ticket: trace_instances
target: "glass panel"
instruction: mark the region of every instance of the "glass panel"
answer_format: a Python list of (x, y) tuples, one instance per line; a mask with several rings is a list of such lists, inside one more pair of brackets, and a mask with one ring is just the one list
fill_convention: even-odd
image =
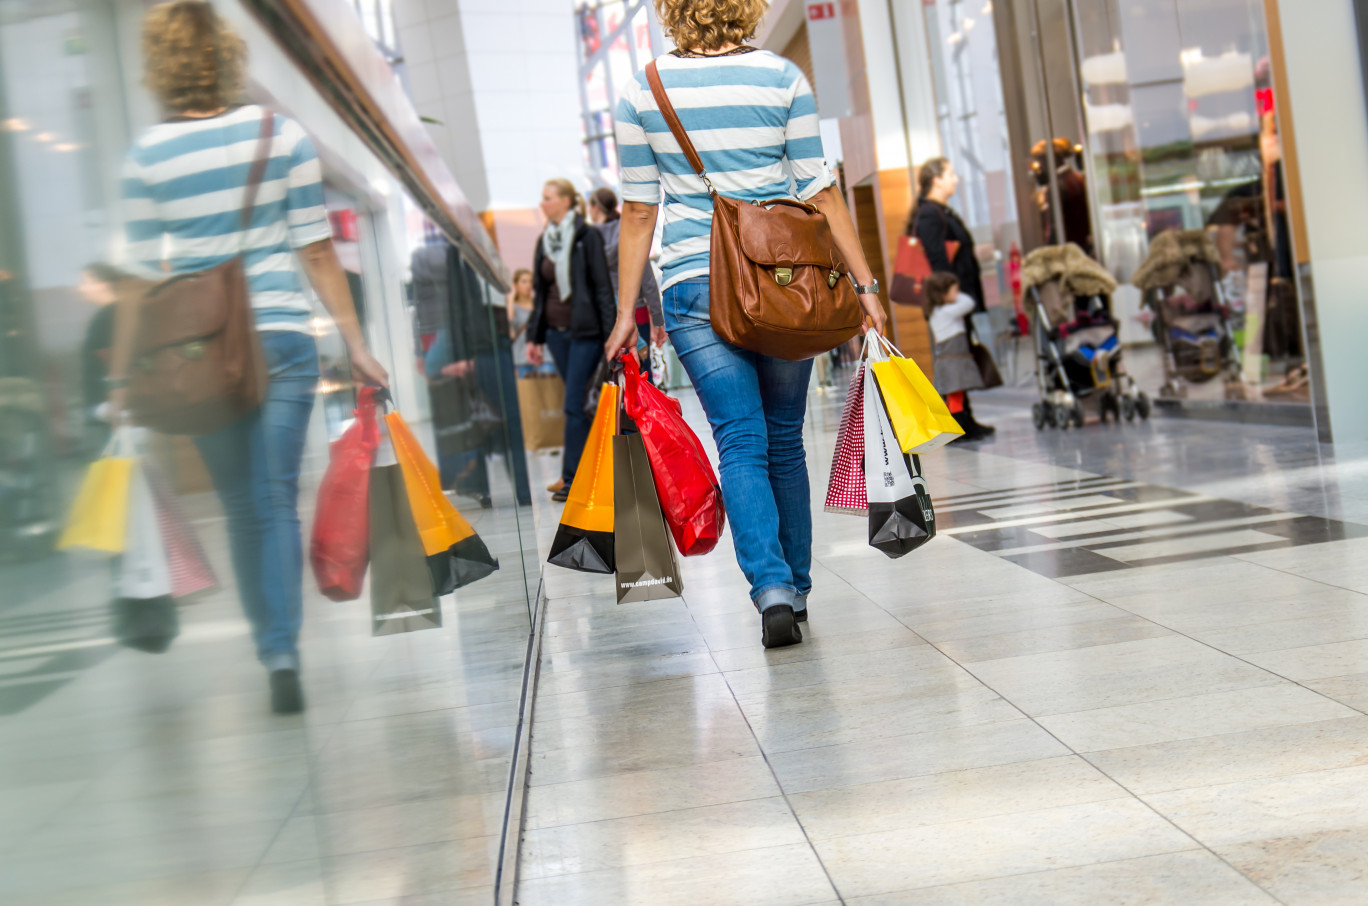
[[(167, 186), (167, 159), (213, 181), (158, 141), (194, 133), (227, 156), (257, 130), (233, 109), (212, 123), (170, 123), (144, 86), (139, 35), (145, 4), (94, 0), (0, 0), (0, 815), (3, 901), (96, 903), (120, 896), (199, 904), (288, 889), (309, 900), (338, 889), (379, 900), (411, 881), (415, 856), (463, 866), (459, 887), (491, 885), (517, 722), (517, 706), (539, 568), (504, 298), (434, 233), (380, 162), (331, 115), (271, 38), (249, 47), (248, 85), (270, 84), (282, 107), (315, 117), (297, 121), (318, 154), (320, 181), (298, 179), (310, 168), (273, 157), (246, 238), (236, 230), (240, 181), (178, 195)], [(251, 313), (271, 371), (264, 403), (197, 433), (114, 432), (107, 418), (118, 319), (135, 338), (177, 323), (182, 308), (160, 318), (133, 269), (151, 284), (231, 262), (244, 247)], [(443, 487), (406, 478), (387, 443), (341, 490), (367, 492), (355, 499), (327, 495), (324, 478), (352, 428), (368, 361), (341, 311), (349, 294), (371, 354), (387, 369), (395, 403)], [(322, 593), (313, 542), (351, 529), (364, 557)], [(423, 500), (451, 502), (462, 516), (448, 545), (420, 536), (410, 488)], [(110, 533), (59, 550), (60, 532), (105, 513)], [(165, 346), (178, 367), (204, 359), (202, 338), (177, 336)], [(102, 506), (76, 502), (82, 486), (103, 471), (115, 492)], [(389, 0), (365, 0), (358, 8), (386, 41)], [(128, 374), (156, 373), (160, 354), (143, 347)], [(115, 434), (129, 466), (95, 465)], [(437, 288), (419, 289), (428, 248)]]
[[(1227, 368), (1185, 368), (1170, 361), (1161, 371), (1164, 392), (1186, 396), (1305, 402), (1308, 396), (1283, 187), (1276, 108), (1261, 0), (1200, 0), (1141, 4), (1086, 0), (1075, 5), (1094, 189), (1102, 219), (1102, 252), (1108, 267), (1126, 281), (1150, 252), (1150, 242), (1167, 230), (1201, 230), (1214, 241), (1225, 274), (1220, 287), (1244, 366), (1238, 377)], [(1161, 345), (1174, 325), (1155, 321), (1150, 328)]]

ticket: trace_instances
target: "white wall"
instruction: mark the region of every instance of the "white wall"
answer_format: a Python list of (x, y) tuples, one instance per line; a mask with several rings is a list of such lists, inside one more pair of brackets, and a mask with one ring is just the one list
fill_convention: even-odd
[(1363, 355), (1363, 342), (1368, 335), (1368, 291), (1363, 277), (1368, 271), (1368, 167), (1368, 128), (1352, 0), (1284, 0), (1280, 9), (1306, 216), (1311, 264), (1331, 426), (1335, 443), (1368, 440), (1368, 408), (1362, 392), (1368, 384), (1368, 358)]
[(395, 0), (394, 6), (411, 94), (418, 113), (442, 121), (427, 128), (476, 210), (509, 210), (535, 207), (546, 179), (565, 176), (579, 182), (584, 170), (576, 43), (578, 39), (571, 0)]

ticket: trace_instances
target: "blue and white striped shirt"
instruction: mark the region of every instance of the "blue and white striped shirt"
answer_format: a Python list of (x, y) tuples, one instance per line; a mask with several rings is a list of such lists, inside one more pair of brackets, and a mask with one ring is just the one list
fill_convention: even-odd
[[(796, 64), (765, 50), (707, 59), (661, 56), (657, 62), (661, 81), (715, 188), (722, 195), (747, 201), (786, 197), (807, 200), (835, 182), (824, 157), (814, 96), (806, 78)], [(655, 103), (644, 70), (623, 87), (616, 112), (616, 139), (621, 171), (621, 194), (624, 201), (659, 205), (663, 186), (665, 200), (661, 263), (665, 286), (708, 273), (712, 206), (707, 189), (692, 169)]]
[(312, 304), (304, 293), (293, 250), (331, 237), (324, 200), (321, 167), (310, 139), (299, 124), (277, 113), (267, 165), (246, 230), (240, 229), (240, 212), (261, 128), (262, 107), (247, 105), (215, 118), (159, 123), (141, 136), (127, 155), (123, 176), (124, 219), (126, 244), (124, 270), (151, 279), (211, 269), (242, 252), (258, 329), (309, 331)]

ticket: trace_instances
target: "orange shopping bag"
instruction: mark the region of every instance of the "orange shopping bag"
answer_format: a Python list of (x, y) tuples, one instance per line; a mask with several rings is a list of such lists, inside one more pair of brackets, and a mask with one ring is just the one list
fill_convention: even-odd
[(604, 383), (595, 416), (552, 546), (548, 562), (579, 571), (610, 574), (615, 571), (614, 526), (614, 479), (612, 438), (616, 434), (619, 402), (619, 389), (616, 384)]
[(428, 457), (400, 413), (390, 412), (384, 418), (401, 469), (408, 498), (428, 562), (436, 595), (443, 595), (486, 576), (499, 568), (498, 562), (472, 527), (443, 493), (437, 467)]

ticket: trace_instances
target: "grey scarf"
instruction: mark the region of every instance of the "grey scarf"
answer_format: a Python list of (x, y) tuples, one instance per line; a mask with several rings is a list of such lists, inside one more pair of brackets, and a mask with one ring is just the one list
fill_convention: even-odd
[(573, 212), (568, 212), (559, 224), (548, 223), (542, 239), (544, 254), (553, 261), (555, 266), (556, 282), (562, 302), (569, 303), (572, 289), (570, 268), (573, 239), (577, 224), (577, 218)]

